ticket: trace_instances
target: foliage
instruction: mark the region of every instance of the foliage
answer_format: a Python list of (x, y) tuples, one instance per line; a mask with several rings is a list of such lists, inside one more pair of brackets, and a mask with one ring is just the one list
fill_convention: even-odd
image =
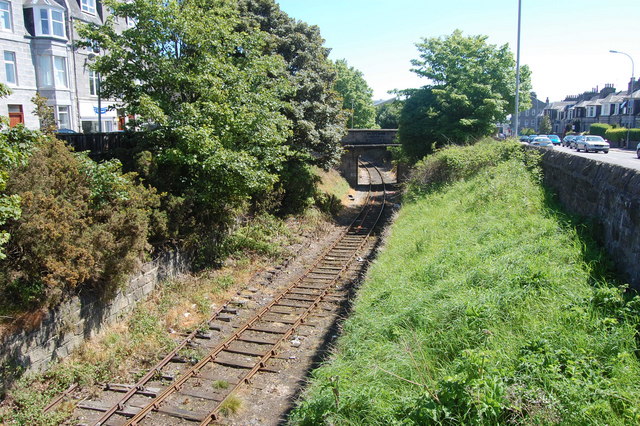
[(396, 98), (390, 102), (388, 101), (376, 106), (376, 122), (377, 126), (383, 129), (398, 129), (400, 117), (404, 103), (401, 99)]
[(337, 78), (335, 84), (335, 89), (343, 98), (342, 109), (349, 111), (351, 128), (366, 129), (377, 128), (375, 120), (376, 113), (372, 99), (373, 95), (373, 91), (365, 80), (362, 72), (349, 65), (344, 58), (335, 62), (335, 66), (337, 71)]
[(33, 114), (39, 118), (40, 124), (40, 131), (46, 134), (51, 134), (57, 130), (57, 126), (54, 114), (54, 111), (52, 106), (47, 105), (47, 98), (42, 96), (38, 91), (35, 96), (31, 100), (35, 107)]
[(536, 131), (534, 129), (530, 128), (522, 128), (520, 132), (520, 135), (531, 135), (536, 134)]
[[(616, 128), (607, 129), (604, 135), (605, 138), (610, 141), (616, 143), (625, 142), (627, 137), (627, 128), (622, 127)], [(629, 141), (640, 141), (640, 129), (634, 129), (629, 129)]]
[(592, 125), (591, 123), (589, 130), (589, 134), (603, 136), (601, 137), (605, 137), (606, 132), (610, 129), (613, 128), (611, 125), (604, 123), (593, 123)]
[(22, 216), (6, 224), (3, 229), (13, 235), (7, 247), (7, 257), (0, 265), (3, 296), (14, 303), (29, 306), (36, 305), (72, 289), (83, 283), (90, 283), (101, 287), (115, 285), (130, 272), (147, 249), (147, 233), (150, 208), (158, 202), (152, 192), (132, 182), (132, 176), (120, 175), (119, 164), (115, 161), (98, 164), (89, 159), (85, 153), (74, 153), (62, 142), (52, 137), (43, 141), (31, 156), (27, 165), (16, 170), (9, 177), (7, 192), (21, 198)]
[[(20, 204), (20, 197), (16, 194), (8, 194), (6, 191), (7, 181), (12, 170), (24, 164), (34, 146), (39, 141), (39, 136), (37, 132), (31, 131), (20, 125), (7, 129), (9, 122), (7, 118), (0, 116), (0, 261), (6, 257), (4, 245), (8, 242), (11, 235), (4, 226), (8, 220), (19, 218), (21, 213)], [(0, 83), (0, 99), (12, 92), (4, 85)]]
[[(485, 156), (486, 146), (460, 147), (459, 180), (447, 179), (448, 185), (403, 204), (383, 250), (359, 291), (353, 314), (346, 322), (333, 359), (313, 373), (310, 389), (289, 420), (293, 424), (471, 424), (637, 424), (640, 420), (640, 398), (637, 330), (640, 323), (640, 298), (618, 286), (609, 272), (605, 254), (581, 230), (575, 219), (561, 213), (540, 185), (539, 170), (524, 163), (519, 155), (494, 162), (476, 171), (475, 156)], [(435, 155), (452, 156), (443, 152)]]
[(551, 121), (548, 115), (543, 115), (539, 125), (539, 130), (540, 134), (548, 135), (550, 134), (552, 130)]
[[(507, 44), (500, 47), (486, 43), (487, 36), (464, 36), (460, 30), (456, 30), (449, 36), (442, 38), (426, 38), (417, 45), (421, 58), (412, 61), (415, 73), (430, 80), (430, 84), (420, 89), (404, 91), (409, 97), (404, 106), (400, 122), (399, 133), (400, 141), (414, 161), (433, 151), (436, 147), (451, 143), (464, 144), (494, 133), (496, 122), (504, 121), (515, 105), (515, 62)], [(530, 70), (526, 66), (521, 68), (521, 110), (529, 108)]]
[(292, 123), (292, 134), (286, 142), (299, 161), (316, 165), (326, 169), (338, 162), (341, 152), (340, 142), (346, 131), (347, 116), (342, 109), (342, 103), (338, 94), (334, 89), (336, 74), (334, 67), (328, 58), (329, 49), (324, 46), (324, 41), (317, 26), (312, 26), (290, 17), (282, 11), (274, 0), (238, 0), (238, 6), (247, 26), (256, 27), (269, 34), (269, 42), (265, 47), (265, 54), (278, 55), (284, 59), (290, 83), (294, 90), (285, 99), (288, 103), (285, 114)]
[[(170, 234), (188, 239), (187, 245), (199, 249), (202, 262), (214, 261), (221, 237), (239, 210), (247, 207), (251, 199), (258, 200), (269, 196), (276, 186), (286, 162), (297, 154), (287, 145), (291, 135), (291, 121), (284, 115), (291, 105), (287, 102), (294, 93), (286, 63), (281, 56), (266, 53), (272, 40), (269, 35), (253, 27), (248, 29), (233, 0), (197, 0), (185, 3), (180, 1), (140, 0), (122, 2), (109, 0), (107, 5), (114, 11), (104, 26), (84, 25), (80, 31), (86, 46), (97, 47), (104, 53), (96, 59), (94, 67), (102, 76), (101, 90), (104, 96), (122, 99), (126, 112), (154, 124), (143, 136), (146, 153), (140, 158), (145, 164), (145, 180), (169, 196), (162, 201), (169, 226), (177, 227)], [(136, 21), (135, 27), (120, 32), (115, 29), (115, 19), (126, 19)]]

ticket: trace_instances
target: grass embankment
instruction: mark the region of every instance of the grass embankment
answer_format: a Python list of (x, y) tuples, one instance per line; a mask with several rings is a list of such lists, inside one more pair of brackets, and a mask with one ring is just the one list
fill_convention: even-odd
[[(409, 196), (392, 227), (380, 257), (374, 263), (356, 301), (352, 317), (345, 324), (332, 361), (314, 372), (310, 388), (290, 419), (293, 424), (637, 424), (640, 420), (640, 370), (637, 335), (640, 321), (640, 301), (624, 294), (609, 277), (606, 259), (597, 248), (577, 231), (585, 228), (557, 210), (541, 186), (538, 170), (513, 143), (485, 144), (442, 151), (418, 167)], [(417, 184), (426, 177), (428, 184)]]
[[(87, 342), (69, 357), (55, 365), (47, 373), (27, 375), (14, 384), (0, 408), (0, 424), (41, 425), (55, 425), (63, 423), (73, 411), (74, 405), (70, 403), (63, 404), (56, 412), (42, 414), (41, 410), (50, 400), (74, 382), (87, 387), (99, 383), (133, 383), (175, 346), (180, 340), (180, 334), (170, 334), (169, 331), (188, 332), (199, 326), (217, 306), (229, 299), (243, 286), (252, 285), (251, 278), (255, 273), (276, 263), (284, 257), (294, 255), (287, 247), (299, 240), (301, 233), (316, 237), (327, 229), (327, 216), (313, 207), (298, 217), (290, 217), (286, 221), (267, 215), (258, 217), (235, 229), (228, 239), (226, 250), (231, 253), (222, 268), (203, 272), (195, 276), (168, 281), (147, 300), (139, 304), (129, 318), (109, 328), (95, 338)], [(334, 173), (318, 171), (318, 177), (323, 183), (320, 191), (328, 196), (343, 198), (344, 180)], [(204, 355), (195, 349), (181, 351), (181, 355), (196, 358)]]

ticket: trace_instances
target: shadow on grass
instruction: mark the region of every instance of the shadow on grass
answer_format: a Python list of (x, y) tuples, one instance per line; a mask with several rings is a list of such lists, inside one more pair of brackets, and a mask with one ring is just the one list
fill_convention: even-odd
[[(569, 213), (564, 208), (560, 202), (555, 191), (545, 186), (544, 191), (544, 202), (549, 214), (559, 222), (563, 228), (575, 230), (581, 245), (582, 260), (590, 266), (590, 285), (595, 286), (600, 286), (605, 284), (610, 287), (626, 285), (628, 281), (621, 272), (617, 269), (613, 260), (606, 251), (604, 237), (604, 226), (596, 220)], [(625, 297), (631, 298), (638, 294), (637, 289), (627, 288), (625, 292)]]

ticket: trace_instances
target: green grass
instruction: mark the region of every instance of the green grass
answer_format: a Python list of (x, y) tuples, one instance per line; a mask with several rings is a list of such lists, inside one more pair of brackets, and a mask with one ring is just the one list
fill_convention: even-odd
[(624, 294), (607, 269), (605, 258), (571, 219), (557, 210), (539, 183), (539, 174), (518, 151), (477, 168), (473, 150), (487, 150), (486, 143), (476, 147), (456, 148), (457, 152), (437, 154), (422, 167), (432, 168), (443, 162), (442, 156), (459, 158), (457, 177), (444, 173), (444, 178), (414, 179), (411, 190), (412, 200), (403, 205), (379, 258), (375, 261), (355, 303), (353, 316), (347, 321), (332, 360), (313, 373), (310, 387), (289, 420), (293, 424), (381, 424), (637, 424), (640, 420), (640, 370), (637, 335), (640, 318), (640, 300)]

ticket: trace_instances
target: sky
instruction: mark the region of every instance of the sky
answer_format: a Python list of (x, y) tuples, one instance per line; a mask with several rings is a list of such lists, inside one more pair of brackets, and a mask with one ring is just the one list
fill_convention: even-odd
[[(518, 0), (275, 0), (289, 16), (319, 27), (328, 47), (332, 49), (330, 56), (333, 60), (346, 59), (349, 65), (363, 72), (365, 78), (374, 91), (374, 100), (391, 98), (389, 90), (419, 87), (429, 83), (410, 71), (412, 59), (419, 58), (415, 44), (426, 38), (448, 36), (457, 28), (467, 35), (486, 35), (490, 44), (509, 46), (516, 57)], [(576, 95), (611, 82), (619, 90), (625, 90), (631, 77), (632, 60), (621, 54), (612, 54), (609, 50), (623, 51), (637, 61), (636, 79), (640, 70), (640, 0), (522, 0), (521, 45), (520, 60), (531, 68), (533, 89), (540, 100), (560, 101), (567, 95)]]

